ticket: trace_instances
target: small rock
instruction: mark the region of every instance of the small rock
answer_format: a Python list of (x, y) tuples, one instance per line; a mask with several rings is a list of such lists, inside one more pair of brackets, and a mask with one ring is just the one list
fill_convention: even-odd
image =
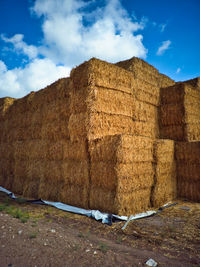
[(18, 234), (21, 235), (23, 231), (21, 229), (20, 231), (19, 229)]
[(150, 266), (155, 267), (157, 266), (157, 262), (150, 258), (146, 263), (146, 265)]
[(90, 251), (90, 249), (88, 249), (85, 251), (86, 253)]
[(4, 226), (0, 227), (3, 229), (6, 227)]
[(51, 232), (54, 233), (56, 232), (55, 229), (51, 229)]
[(90, 242), (90, 246), (92, 247), (93, 246)]
[(94, 251), (94, 255), (98, 254), (97, 253), (97, 251)]
[(15, 237), (13, 234), (12, 238), (14, 239)]
[(47, 243), (45, 241), (44, 246), (47, 246)]

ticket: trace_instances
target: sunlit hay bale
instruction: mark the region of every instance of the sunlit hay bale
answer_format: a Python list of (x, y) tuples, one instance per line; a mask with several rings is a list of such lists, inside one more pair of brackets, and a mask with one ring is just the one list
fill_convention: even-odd
[(200, 113), (200, 91), (197, 86), (196, 88), (191, 86), (190, 83), (185, 83), (183, 82), (167, 88), (161, 88), (161, 99), (160, 116), (159, 120), (160, 124), (160, 134), (162, 138), (168, 138), (173, 139), (179, 141), (191, 141), (200, 140), (199, 111)]
[[(152, 151), (153, 145), (152, 139), (138, 136), (124, 135), (117, 135), (115, 136), (107, 136), (103, 138), (89, 142), (89, 148), (91, 160), (91, 167), (90, 171), (91, 179), (91, 185), (93, 192), (91, 191), (90, 203), (93, 207), (95, 202), (94, 197), (97, 191), (93, 188), (100, 188), (110, 192), (109, 195), (112, 196), (116, 195), (117, 200), (118, 198), (118, 194), (126, 194), (138, 192), (138, 190), (142, 190), (153, 185), (154, 172)], [(97, 207), (101, 206), (104, 211), (105, 207), (109, 204), (99, 203)], [(112, 209), (118, 211), (114, 205)], [(127, 210), (128, 206), (126, 206)]]
[(135, 124), (131, 117), (129, 117), (121, 115), (117, 115), (102, 113), (91, 113), (87, 115), (86, 113), (82, 113), (78, 114), (73, 114), (70, 116), (68, 128), (69, 128), (70, 138), (71, 141), (77, 141), (81, 139), (85, 139), (92, 140), (98, 138), (100, 138), (107, 135), (112, 135), (124, 133), (125, 134), (133, 134), (135, 131)]
[(129, 93), (132, 93), (132, 90), (134, 87), (135, 82), (131, 73), (116, 66), (116, 65), (105, 62), (95, 58), (93, 58), (86, 62), (85, 62), (76, 68), (71, 71), (71, 73), (70, 77), (73, 82), (73, 87), (75, 90), (79, 90), (82, 88), (95, 85), (100, 87), (104, 87), (112, 89), (118, 90)]
[(151, 192), (151, 188), (145, 188), (137, 191), (133, 191), (128, 193), (118, 193), (116, 194), (115, 203), (117, 214), (122, 215), (126, 214), (127, 216), (132, 215), (149, 210), (151, 206), (150, 201)]
[(154, 139), (159, 137), (159, 131), (157, 122), (156, 122), (152, 120), (152, 121), (147, 122), (143, 121), (134, 121), (134, 132), (132, 132), (132, 134), (139, 135), (146, 137), (150, 137), (150, 138)]
[(175, 83), (176, 82), (167, 76), (163, 74), (159, 73), (159, 84), (158, 84), (160, 88), (168, 87), (174, 85)]
[(11, 105), (13, 105), (13, 104), (15, 100), (14, 98), (6, 97), (2, 98), (0, 98), (0, 123), (2, 123), (2, 120), (3, 122), (5, 115), (6, 117), (6, 114), (8, 111)]
[(89, 163), (87, 159), (79, 161), (68, 160), (63, 162), (62, 165), (62, 177), (64, 178), (65, 184), (74, 185), (79, 185), (84, 187), (84, 186), (88, 187), (89, 185)]
[(131, 59), (123, 61), (116, 63), (116, 65), (129, 71), (132, 72), (135, 79), (140, 79), (148, 82), (157, 86), (158, 82), (159, 73), (158, 70), (151, 65), (141, 59), (140, 59), (136, 57), (131, 58)]
[[(88, 201), (89, 197), (88, 190), (87, 186), (83, 185), (71, 184), (71, 185), (67, 183), (66, 185), (64, 180), (63, 182), (63, 185), (59, 188), (58, 197), (59, 201), (78, 207), (83, 208), (90, 208), (89, 205)], [(95, 208), (96, 210), (96, 207)]]
[[(146, 187), (150, 187), (153, 185), (154, 177), (154, 169), (152, 164), (145, 164), (139, 163), (131, 165), (132, 164), (111, 164), (113, 163), (108, 164), (101, 162), (97, 162), (92, 164), (90, 173), (91, 175), (91, 181), (92, 185), (103, 188), (111, 190), (117, 190), (120, 192), (130, 192), (142, 189)], [(147, 166), (149, 169), (142, 170), (141, 166)]]
[(136, 100), (138, 101), (135, 101), (135, 111), (133, 115), (133, 119), (136, 120), (148, 122), (151, 121), (156, 123), (157, 125), (158, 121), (158, 116), (157, 111), (158, 111), (157, 107), (151, 104), (144, 102), (140, 101)]
[[(103, 161), (105, 162), (109, 161), (121, 163), (130, 163), (136, 161), (153, 161), (153, 142), (151, 138), (139, 136), (129, 135), (123, 135), (119, 134), (119, 135), (110, 136), (106, 136), (100, 139), (96, 139), (89, 142), (89, 150), (92, 163), (93, 162)], [(138, 156), (140, 150), (144, 157)], [(147, 152), (147, 156), (145, 155)]]
[(183, 82), (186, 84), (187, 84), (191, 85), (199, 90), (200, 90), (200, 77), (196, 77), (198, 78), (191, 79)]
[(94, 89), (93, 87), (87, 100), (87, 109), (91, 112), (101, 112), (109, 114), (120, 115), (122, 115), (132, 117), (135, 111), (135, 98), (133, 94), (127, 93), (122, 91), (118, 91), (114, 89), (110, 89), (102, 87), (95, 87)]
[(83, 141), (79, 140), (78, 142), (72, 142), (69, 140), (64, 140), (63, 143), (63, 160), (66, 161), (68, 160), (79, 161), (87, 159), (89, 154), (88, 153), (87, 141)]
[(174, 157), (174, 141), (172, 140), (163, 140), (159, 139), (154, 142), (154, 152), (155, 170), (154, 183), (152, 189), (151, 200), (152, 206), (157, 207), (158, 207), (168, 202), (173, 200), (176, 196), (177, 189), (176, 174), (176, 167)]
[(200, 202), (200, 179), (198, 180), (184, 180), (180, 177), (179, 176), (177, 180), (178, 188), (178, 196), (182, 198), (196, 202)]

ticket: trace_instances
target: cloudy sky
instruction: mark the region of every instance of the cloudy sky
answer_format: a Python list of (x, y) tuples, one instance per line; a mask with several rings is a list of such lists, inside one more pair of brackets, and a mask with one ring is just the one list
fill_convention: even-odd
[(166, 74), (177, 81), (184, 80), (200, 76), (200, 0), (87, 0), (0, 0), (0, 96), (22, 97), (31, 91), (35, 91), (44, 87), (61, 77), (69, 76), (70, 70), (84, 61), (94, 57), (111, 62), (115, 62), (128, 59), (134, 56), (140, 57), (156, 67), (162, 73)]

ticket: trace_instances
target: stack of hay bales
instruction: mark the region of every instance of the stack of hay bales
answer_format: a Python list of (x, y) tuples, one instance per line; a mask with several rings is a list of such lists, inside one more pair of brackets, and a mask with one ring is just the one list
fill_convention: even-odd
[(139, 135), (147, 136), (153, 138), (159, 138), (158, 113), (158, 109), (160, 98), (160, 87), (168, 86), (175, 83), (174, 81), (164, 75), (159, 73), (153, 66), (138, 58), (134, 57), (132, 59), (116, 63), (116, 65), (127, 70), (131, 72), (133, 76), (136, 83), (135, 92), (135, 106), (136, 104), (135, 112), (133, 116), (134, 122), (135, 120), (136, 125), (140, 125), (140, 127), (143, 130), (136, 133)]
[(133, 89), (135, 83), (132, 74), (114, 65), (93, 58), (87, 62), (84, 63), (72, 71), (70, 76), (72, 85), (71, 106), (71, 114), (69, 122), (70, 141), (79, 140), (90, 140), (102, 137), (108, 135), (135, 133), (136, 129), (132, 117), (134, 113), (134, 100)]
[(165, 88), (161, 88), (161, 95), (160, 118), (160, 132), (161, 138), (167, 138), (179, 141), (191, 141), (200, 140), (200, 87), (195, 87), (190, 84), (197, 85), (198, 78), (191, 81), (187, 81), (183, 83), (176, 83), (175, 85)]
[(176, 195), (176, 166), (174, 158), (174, 141), (172, 140), (163, 139), (159, 139), (154, 142), (154, 153), (155, 171), (154, 184), (152, 188), (151, 202), (153, 207), (159, 207), (168, 202), (174, 199), (175, 199)]
[(175, 151), (177, 166), (177, 182), (178, 196), (194, 201), (200, 202), (200, 147), (200, 141), (196, 141), (198, 142), (176, 142), (176, 147)]
[(152, 187), (154, 180), (153, 153), (153, 141), (149, 138), (131, 135), (115, 135), (111, 136), (106, 136), (99, 139), (96, 139), (89, 142), (89, 149), (91, 157), (91, 168), (90, 172), (91, 176), (90, 207), (95, 209), (97, 208), (101, 210), (118, 214), (124, 214), (128, 215), (147, 210), (150, 206), (151, 187)]

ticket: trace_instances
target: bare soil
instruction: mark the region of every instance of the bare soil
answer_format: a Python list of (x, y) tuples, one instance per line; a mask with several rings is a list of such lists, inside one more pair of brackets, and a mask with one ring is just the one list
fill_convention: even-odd
[(27, 266), (89, 266), (146, 266), (146, 261), (151, 258), (157, 262), (158, 266), (200, 266), (200, 203), (195, 203), (185, 202), (180, 200), (177, 205), (166, 209), (155, 216), (130, 222), (124, 231), (121, 229), (125, 222), (115, 223), (111, 226), (106, 225), (89, 218), (61, 211), (52, 207), (17, 202), (8, 198), (5, 194), (0, 193), (0, 266), (18, 267)]

